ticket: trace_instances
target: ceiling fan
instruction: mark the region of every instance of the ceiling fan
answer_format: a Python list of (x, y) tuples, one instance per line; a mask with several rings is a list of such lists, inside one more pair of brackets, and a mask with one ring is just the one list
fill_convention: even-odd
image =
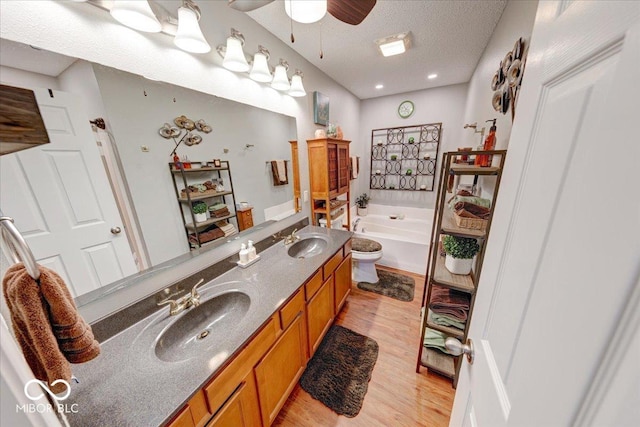
[[(346, 0), (327, 0), (327, 12), (339, 20), (352, 25), (357, 25), (361, 23), (371, 11), (376, 4), (376, 0), (360, 0), (356, 1)], [(228, 5), (234, 9), (245, 12), (255, 10), (272, 2), (275, 0), (228, 0)]]

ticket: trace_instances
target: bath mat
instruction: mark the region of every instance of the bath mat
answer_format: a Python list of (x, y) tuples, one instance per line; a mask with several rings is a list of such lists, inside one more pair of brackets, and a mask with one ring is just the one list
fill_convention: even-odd
[(408, 302), (413, 301), (415, 285), (415, 280), (408, 276), (384, 270), (376, 269), (379, 279), (378, 283), (359, 282), (357, 285), (358, 288), (363, 290), (376, 293), (402, 301)]
[(359, 413), (367, 390), (372, 371), (378, 356), (378, 346), (377, 341), (340, 326), (334, 324), (329, 330), (307, 367), (300, 380), (300, 386), (313, 397), (338, 414), (353, 418)]

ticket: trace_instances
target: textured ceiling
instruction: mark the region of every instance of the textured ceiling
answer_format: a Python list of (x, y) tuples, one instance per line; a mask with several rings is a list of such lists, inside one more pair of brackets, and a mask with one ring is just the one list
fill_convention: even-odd
[[(453, 0), (379, 0), (369, 16), (357, 27), (342, 22), (328, 14), (317, 24), (293, 24), (295, 43), (290, 42), (290, 21), (284, 10), (283, 1), (277, 0), (272, 3), (248, 13), (253, 19), (359, 98), (364, 99), (460, 83), (468, 82), (490, 38), (506, 4), (506, 0), (475, 0), (471, 1)], [(374, 40), (406, 31), (411, 31), (411, 48), (404, 54), (385, 58), (379, 52)], [(438, 78), (428, 81), (427, 74), (438, 73)], [(321, 37), (324, 59), (319, 58)], [(384, 84), (384, 89), (375, 89), (376, 84)]]

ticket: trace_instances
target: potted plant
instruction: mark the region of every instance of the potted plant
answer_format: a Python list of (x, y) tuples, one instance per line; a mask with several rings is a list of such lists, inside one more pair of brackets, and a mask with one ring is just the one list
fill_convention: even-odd
[(368, 212), (367, 206), (370, 200), (369, 196), (365, 193), (364, 193), (356, 198), (357, 211), (357, 215), (360, 216), (366, 216)]
[(192, 205), (192, 210), (194, 214), (196, 223), (197, 222), (203, 222), (207, 220), (206, 211), (207, 213), (207, 205), (203, 202), (197, 202)]
[(475, 238), (458, 237), (456, 236), (446, 235), (443, 239), (443, 247), (446, 254), (445, 262), (445, 266), (451, 273), (461, 275), (468, 275), (471, 271), (473, 258), (481, 248)]
[(397, 159), (397, 155), (391, 155), (390, 157), (392, 161), (398, 160)]

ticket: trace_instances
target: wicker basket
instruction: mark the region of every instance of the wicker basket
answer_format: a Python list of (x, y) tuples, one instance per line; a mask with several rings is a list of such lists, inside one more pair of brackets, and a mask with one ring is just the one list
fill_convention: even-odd
[(482, 231), (486, 231), (488, 220), (482, 219), (462, 217), (453, 212), (454, 219), (455, 218), (456, 225), (462, 228), (473, 229)]

